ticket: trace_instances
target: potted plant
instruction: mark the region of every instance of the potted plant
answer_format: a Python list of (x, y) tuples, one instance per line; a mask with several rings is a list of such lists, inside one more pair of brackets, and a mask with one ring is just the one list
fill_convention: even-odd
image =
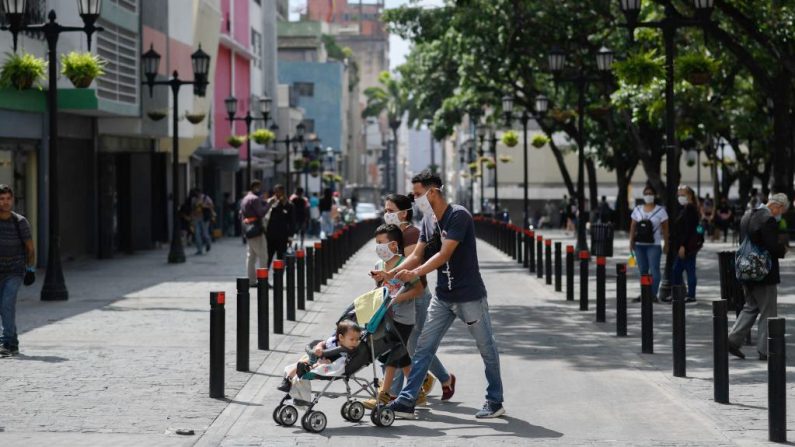
[(531, 141), (531, 145), (536, 148), (538, 149), (542, 148), (550, 142), (549, 138), (545, 135), (540, 134), (536, 134)]
[(572, 118), (576, 115), (573, 111), (569, 110), (558, 109), (554, 109), (548, 113), (554, 120), (560, 123), (564, 123)]
[[(487, 169), (492, 169), (496, 168), (496, 164), (494, 161), (490, 160), (488, 160), (487, 162), (486, 160), (486, 165)], [(502, 158), (503, 156), (499, 157)]]
[(689, 158), (686, 162), (687, 167), (691, 167), (695, 166), (696, 162), (695, 160), (689, 160)]
[(321, 167), (321, 163), (320, 160), (311, 160), (308, 165), (310, 172), (310, 173), (313, 177), (317, 177), (319, 175), (319, 171)]
[(252, 132), (251, 137), (254, 142), (258, 144), (263, 145), (269, 144), (275, 140), (276, 136), (274, 132), (268, 129), (259, 129)]
[(471, 162), (473, 163), (469, 163), (468, 166), (471, 172), (473, 172), (477, 171), (478, 167), (478, 163), (476, 162)]
[(466, 172), (462, 173), (461, 172), (461, 177), (466, 179), (470, 177), (470, 174)]
[(76, 88), (88, 88), (94, 79), (105, 74), (104, 70), (105, 62), (102, 58), (89, 52), (83, 53), (73, 51), (61, 56), (61, 64), (62, 66), (61, 73), (69, 79)]
[(657, 57), (655, 51), (634, 53), (622, 61), (618, 61), (614, 63), (614, 70), (617, 77), (626, 83), (639, 86), (644, 86), (648, 85), (656, 79), (664, 78), (665, 74), (663, 63), (661, 59)]
[(334, 182), (341, 183), (344, 181), (343, 177), (340, 175), (335, 175), (333, 178)]
[(518, 133), (512, 130), (509, 130), (504, 133), (502, 137), (502, 143), (509, 147), (514, 147), (518, 144), (519, 140)]
[(205, 114), (203, 113), (191, 113), (186, 111), (185, 116), (188, 121), (192, 124), (197, 124), (201, 122), (205, 118)]
[(305, 162), (304, 158), (296, 158), (293, 162), (293, 168), (295, 171), (299, 171), (303, 170), (305, 163)]
[(18, 54), (7, 54), (7, 58), (0, 69), (0, 86), (5, 87), (12, 87), (21, 90), (30, 89), (36, 81), (43, 79), (45, 75), (47, 64), (45, 60), (28, 53)]
[(501, 155), (499, 158), (499, 160), (503, 163), (508, 163), (512, 161), (512, 157), (508, 155)]
[(240, 136), (232, 135), (227, 138), (227, 142), (230, 146), (234, 148), (238, 148), (243, 145), (246, 139), (244, 136)]
[(153, 121), (159, 121), (166, 117), (167, 115), (167, 110), (158, 109), (156, 110), (152, 110), (148, 112), (147, 111), (147, 116)]
[(610, 114), (610, 109), (609, 104), (605, 103), (599, 103), (591, 105), (587, 109), (588, 113), (594, 118), (598, 119), (606, 116)]
[(690, 53), (678, 57), (675, 62), (676, 71), (676, 75), (694, 85), (702, 85), (706, 84), (711, 80), (713, 75), (717, 70), (717, 64), (715, 60), (701, 53)]

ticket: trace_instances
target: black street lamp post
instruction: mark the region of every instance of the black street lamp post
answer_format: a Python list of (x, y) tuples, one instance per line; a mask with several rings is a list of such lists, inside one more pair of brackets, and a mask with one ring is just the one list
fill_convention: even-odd
[(174, 71), (170, 79), (158, 81), (156, 78), (159, 68), (161, 57), (151, 46), (149, 50), (141, 56), (146, 80), (141, 83), (148, 86), (150, 95), (152, 96), (154, 86), (167, 86), (171, 88), (173, 102), (172, 119), (173, 130), (172, 135), (172, 207), (173, 221), (171, 242), (168, 257), (168, 263), (185, 263), (185, 255), (182, 243), (178, 201), (179, 195), (179, 131), (178, 100), (180, 88), (185, 85), (192, 85), (194, 94), (200, 97), (204, 97), (209, 83), (208, 76), (210, 61), (210, 56), (201, 49), (201, 45), (191, 56), (194, 80), (188, 81), (180, 79), (178, 72)]
[[(639, 28), (651, 28), (660, 29), (663, 34), (665, 53), (665, 124), (666, 146), (666, 206), (670, 221), (675, 221), (679, 206), (676, 199), (679, 176), (679, 157), (676, 139), (674, 80), (675, 36), (678, 28), (695, 27), (703, 27), (709, 23), (715, 0), (693, 0), (693, 4), (696, 10), (696, 17), (690, 18), (682, 16), (675, 8), (671, 2), (666, 2), (663, 19), (657, 21), (639, 22), (642, 0), (619, 0), (620, 7), (626, 18), (626, 24), (620, 25), (627, 28), (629, 32), (630, 41), (634, 41), (634, 29)], [(659, 296), (666, 297), (670, 295), (670, 273), (673, 262), (674, 256), (669, 243), (669, 248), (666, 258), (664, 278), (661, 282)]]
[[(523, 172), (524, 176), (523, 193), (523, 229), (529, 229), (529, 208), (528, 185), (529, 181), (528, 172), (528, 124), (531, 118), (531, 113), (526, 107), (518, 117), (523, 127)], [(506, 121), (509, 128), (513, 120), (514, 99), (512, 95), (507, 95), (502, 98), (502, 106)], [(547, 112), (549, 102), (547, 97), (543, 95), (538, 95), (535, 100), (535, 110), (536, 114), (535, 119), (540, 121)]]
[(88, 47), (90, 51), (92, 33), (105, 30), (95, 25), (101, 10), (101, 0), (77, 0), (78, 11), (83, 23), (82, 27), (63, 26), (56, 21), (56, 13), (52, 9), (48, 15), (48, 22), (40, 24), (23, 24), (26, 7), (26, 0), (3, 0), (2, 5), (8, 25), (0, 26), (0, 30), (11, 31), (13, 38), (13, 50), (17, 50), (18, 36), (20, 32), (43, 34), (47, 43), (48, 55), (48, 84), (47, 99), (49, 135), (48, 140), (48, 171), (49, 216), (48, 229), (49, 237), (47, 263), (45, 277), (40, 299), (46, 301), (67, 300), (68, 296), (60, 256), (60, 221), (58, 171), (58, 159), (59, 155), (58, 144), (58, 117), (57, 86), (58, 74), (57, 45), (61, 32), (84, 32), (87, 37)]
[[(469, 148), (469, 162), (473, 162), (474, 156), (477, 152), (477, 127), (480, 119), (481, 111), (479, 108), (474, 107), (467, 111), (470, 122), (472, 143)], [(467, 169), (470, 173), (469, 204), (470, 211), (474, 214), (474, 181), (475, 173), (471, 169)]]
[[(291, 137), (288, 132), (284, 140), (275, 140), (274, 144), (284, 143), (286, 148), (286, 173), (285, 190), (289, 195), (291, 191), (291, 182), (290, 173), (291, 167), (290, 163), (291, 159), (291, 148), (293, 152), (297, 152), (296, 148), (291, 146), (295, 143), (303, 144), (305, 131), (305, 126), (302, 121), (296, 127), (296, 134)], [(275, 133), (279, 129), (277, 125), (273, 124), (270, 129)], [(300, 185), (300, 178), (299, 183)]]
[(586, 141), (584, 130), (585, 98), (586, 90), (589, 84), (604, 82), (606, 74), (611, 70), (614, 57), (614, 52), (604, 47), (600, 49), (596, 57), (597, 63), (601, 76), (593, 77), (586, 73), (584, 67), (580, 66), (576, 73), (571, 76), (563, 76), (562, 73), (565, 65), (566, 55), (560, 48), (556, 47), (550, 51), (548, 58), (549, 69), (554, 75), (555, 82), (570, 82), (576, 85), (578, 92), (578, 112), (577, 133), (578, 155), (578, 184), (577, 188), (579, 216), (577, 220), (577, 251), (588, 251), (586, 235), (586, 223), (584, 217), (586, 215), (585, 204), (584, 179), (584, 152)]
[(493, 157), (494, 175), (493, 181), (494, 183), (494, 217), (496, 218), (497, 214), (499, 211), (498, 183), (498, 164), (497, 147), (498, 141), (496, 128), (491, 130), (490, 147), (491, 153)]
[(265, 124), (267, 124), (271, 110), (272, 99), (266, 96), (258, 99), (259, 107), (260, 117), (253, 117), (249, 106), (245, 116), (241, 117), (236, 116), (238, 101), (233, 95), (224, 100), (227, 113), (227, 119), (231, 125), (236, 121), (241, 121), (245, 122), (247, 139), (247, 157), (246, 186), (250, 185), (252, 178), (252, 163), (251, 132), (251, 126), (254, 121), (261, 121)]
[(485, 195), (484, 191), (485, 181), (485, 171), (483, 164), (485, 160), (484, 157), (485, 142), (488, 131), (488, 125), (482, 124), (477, 127), (477, 133), (479, 144), (477, 152), (478, 173), (480, 177), (478, 182), (480, 187), (480, 214), (485, 214)]

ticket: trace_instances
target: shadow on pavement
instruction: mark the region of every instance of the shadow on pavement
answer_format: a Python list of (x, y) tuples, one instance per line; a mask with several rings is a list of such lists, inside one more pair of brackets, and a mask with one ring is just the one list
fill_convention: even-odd
[(20, 353), (19, 355), (12, 357), (12, 359), (23, 361), (38, 361), (48, 363), (60, 363), (65, 362), (70, 360), (67, 358), (56, 356), (31, 356)]

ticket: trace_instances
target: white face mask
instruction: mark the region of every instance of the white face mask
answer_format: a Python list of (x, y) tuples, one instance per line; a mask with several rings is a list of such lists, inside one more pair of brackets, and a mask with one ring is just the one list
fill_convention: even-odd
[(655, 199), (655, 196), (653, 195), (644, 195), (643, 199), (646, 204), (653, 204)]
[(385, 224), (399, 225), (401, 222), (397, 212), (388, 212), (384, 214), (384, 220)]
[(424, 215), (433, 215), (433, 209), (428, 199), (427, 195), (430, 190), (426, 191), (427, 192), (415, 200), (415, 204), (420, 212)]
[(389, 243), (383, 244), (376, 244), (376, 253), (380, 259), (386, 262), (393, 258), (395, 255), (389, 247)]
[(686, 196), (678, 196), (678, 201), (680, 205), (685, 206), (690, 202)]

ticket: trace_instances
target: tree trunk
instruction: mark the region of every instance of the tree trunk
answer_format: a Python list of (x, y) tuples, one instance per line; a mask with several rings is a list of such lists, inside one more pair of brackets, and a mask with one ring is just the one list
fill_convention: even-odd
[(561, 151), (554, 142), (552, 137), (553, 133), (553, 129), (543, 124), (542, 120), (538, 120), (539, 126), (549, 139), (549, 146), (555, 158), (562, 177), (571, 198), (576, 196), (574, 185), (565, 163), (563, 155)]
[(793, 76), (783, 69), (776, 78), (777, 94), (773, 96), (773, 123), (774, 139), (772, 157), (772, 188), (774, 192), (784, 192), (791, 196), (792, 190), (792, 185), (789, 181), (791, 160), (790, 156), (792, 148), (791, 123), (789, 110), (791, 105), (790, 88)]
[(628, 190), (634, 168), (628, 169), (623, 163), (617, 163), (615, 170), (618, 188), (618, 193), (616, 199), (616, 228), (620, 230), (628, 231), (630, 226), (629, 224), (630, 208), (628, 201)]

